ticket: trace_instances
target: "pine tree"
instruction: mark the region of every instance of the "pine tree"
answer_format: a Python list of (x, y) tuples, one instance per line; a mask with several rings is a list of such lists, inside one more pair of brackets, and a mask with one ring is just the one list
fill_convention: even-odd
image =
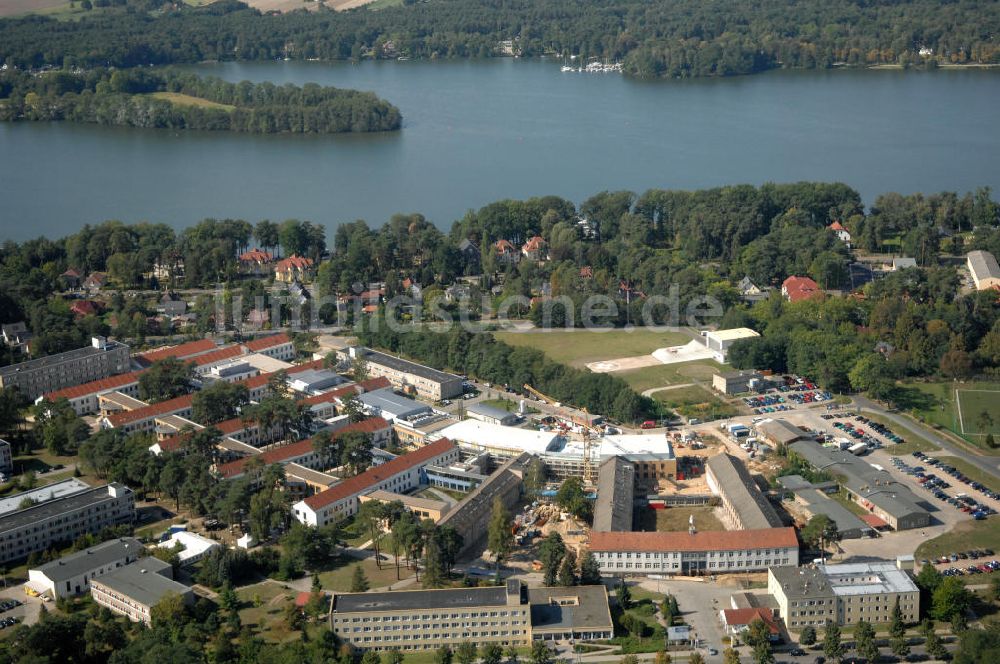
[(509, 554), (513, 546), (512, 524), (510, 515), (504, 506), (502, 502), (498, 496), (494, 501), (488, 529), (488, 547), (493, 554), (495, 559), (497, 573), (502, 564)]
[(568, 587), (577, 585), (578, 581), (576, 567), (576, 557), (574, 552), (569, 548), (565, 554), (559, 569), (558, 578), (559, 585)]
[(855, 648), (857, 652), (869, 662), (873, 662), (878, 658), (879, 652), (875, 639), (875, 632), (871, 624), (861, 619), (858, 623), (855, 629)]
[(351, 592), (365, 592), (369, 590), (369, 582), (360, 564), (356, 565), (352, 574), (351, 588)]
[(829, 620), (825, 626), (824, 631), (823, 650), (828, 660), (836, 664), (840, 662), (844, 652), (844, 649), (841, 640), (841, 631), (838, 624)]
[(906, 628), (902, 618), (902, 614), (898, 597), (897, 596), (891, 615), (891, 622), (889, 630), (890, 636), (897, 639), (903, 637), (905, 634)]
[(580, 560), (580, 585), (601, 585), (601, 576), (599, 564), (592, 554), (587, 550), (582, 556)]

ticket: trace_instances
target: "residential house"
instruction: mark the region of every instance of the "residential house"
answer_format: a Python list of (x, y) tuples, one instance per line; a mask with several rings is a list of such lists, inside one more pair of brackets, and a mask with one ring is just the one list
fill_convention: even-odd
[(169, 317), (179, 316), (185, 314), (187, 310), (187, 303), (175, 293), (166, 290), (161, 298), (157, 306), (157, 311)]
[(893, 258), (891, 270), (894, 272), (910, 268), (916, 268), (917, 264), (914, 258), (910, 257), (900, 257), (898, 258)]
[(478, 273), (481, 260), (480, 250), (473, 242), (468, 239), (463, 239), (458, 246), (460, 252), (467, 267), (467, 273)]
[(261, 273), (267, 266), (271, 264), (273, 257), (271, 253), (262, 250), (257, 247), (252, 250), (244, 253), (239, 256), (239, 261), (242, 268), (257, 273)]
[(17, 350), (24, 354), (30, 354), (30, 341), (33, 335), (27, 328), (25, 322), (20, 321), (13, 323), (5, 324), (0, 327), (1, 332), (4, 343), (10, 348)]
[(524, 244), (521, 250), (523, 254), (527, 259), (537, 261), (542, 261), (547, 259), (547, 242), (540, 236), (533, 236)]
[(84, 289), (93, 292), (98, 291), (107, 285), (109, 279), (107, 274), (102, 272), (93, 272), (84, 280), (82, 285)]
[(834, 232), (841, 241), (850, 246), (852, 237), (849, 231), (838, 221), (835, 221), (827, 227)]
[(749, 276), (746, 276), (737, 283), (736, 288), (739, 292), (743, 300), (749, 302), (754, 302), (768, 298), (768, 289), (763, 289), (759, 287), (751, 280)]
[(788, 301), (793, 303), (818, 297), (823, 297), (823, 293), (816, 282), (812, 279), (808, 277), (796, 276), (790, 276), (782, 283), (782, 294)]
[(73, 290), (79, 289), (82, 282), (83, 278), (79, 271), (72, 268), (70, 268), (60, 275), (60, 277), (66, 289)]
[(275, 266), (275, 280), (285, 283), (291, 283), (294, 281), (306, 281), (311, 279), (313, 275), (313, 259), (296, 255), (292, 255), (278, 262)]
[(97, 302), (90, 300), (75, 300), (70, 307), (70, 311), (78, 319), (87, 316), (93, 316), (99, 314), (100, 310), (100, 306)]
[(516, 246), (506, 239), (501, 239), (494, 243), (494, 246), (499, 264), (515, 264), (519, 262), (521, 255)]

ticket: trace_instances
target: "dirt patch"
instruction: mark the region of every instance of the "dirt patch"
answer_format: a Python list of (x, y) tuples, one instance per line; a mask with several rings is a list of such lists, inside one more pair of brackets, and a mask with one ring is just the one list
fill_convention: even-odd
[(63, 6), (68, 4), (67, 0), (0, 0), (0, 17), (4, 17), (21, 15), (29, 13), (35, 13)]
[[(313, 11), (317, 10), (321, 4), (329, 8), (340, 11), (354, 8), (369, 4), (375, 0), (327, 0), (320, 2), (297, 0), (246, 0), (247, 4), (263, 12), (271, 11), (286, 12), (302, 9)], [(22, 0), (29, 3), (29, 0)]]

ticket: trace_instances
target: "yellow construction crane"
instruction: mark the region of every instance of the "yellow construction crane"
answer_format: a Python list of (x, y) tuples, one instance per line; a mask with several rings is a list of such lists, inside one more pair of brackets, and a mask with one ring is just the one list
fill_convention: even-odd
[(563, 417), (575, 425), (580, 427), (584, 445), (583, 454), (583, 484), (588, 485), (594, 485), (594, 476), (592, 458), (592, 445), (591, 434), (600, 432), (591, 425), (590, 415), (585, 406), (581, 409), (585, 417), (581, 420), (570, 410), (562, 408), (562, 404), (556, 400), (542, 393), (528, 384), (524, 384), (523, 388), (528, 392), (544, 402), (552, 405), (559, 409)]

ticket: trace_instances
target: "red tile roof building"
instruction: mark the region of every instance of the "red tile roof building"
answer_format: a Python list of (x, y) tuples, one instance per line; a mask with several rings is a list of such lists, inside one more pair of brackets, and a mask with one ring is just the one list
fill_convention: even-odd
[(157, 361), (169, 358), (186, 359), (190, 358), (213, 351), (218, 347), (212, 339), (203, 339), (170, 347), (157, 349), (138, 354), (133, 358), (145, 366), (150, 365)]
[(766, 625), (772, 638), (780, 637), (780, 629), (776, 623), (771, 609), (760, 607), (753, 608), (725, 609), (720, 611), (721, 623), (728, 634), (735, 634), (747, 630), (752, 622), (759, 619)]
[(794, 528), (772, 528), (759, 530), (729, 531), (666, 532), (592, 532), (589, 546), (603, 573), (618, 575), (644, 575), (652, 573), (667, 573), (687, 575), (763, 571), (773, 565), (799, 565), (799, 545)]
[(458, 449), (452, 441), (443, 438), (415, 451), (395, 458), (295, 504), (292, 509), (294, 518), (307, 525), (322, 526), (337, 522), (356, 513), (359, 505), (358, 496), (368, 491), (380, 489), (402, 494), (419, 486), (421, 479), (421, 470), (427, 465), (448, 465), (460, 459)]
[(193, 394), (189, 394), (133, 410), (114, 413), (103, 419), (102, 425), (108, 428), (115, 428), (124, 430), (128, 434), (152, 430), (155, 426), (155, 418), (169, 415), (190, 416), (193, 402)]
[(292, 255), (278, 262), (275, 266), (275, 279), (285, 283), (290, 283), (293, 281), (307, 279), (312, 276), (313, 260), (309, 258), (296, 255)]
[(782, 294), (788, 301), (793, 303), (817, 297), (823, 297), (823, 292), (815, 281), (808, 277), (790, 276), (782, 283)]
[(97, 412), (99, 407), (98, 399), (100, 395), (115, 391), (134, 397), (138, 397), (138, 381), (142, 371), (136, 371), (93, 381), (79, 385), (58, 390), (44, 394), (39, 400), (54, 402), (62, 398), (67, 399), (78, 415), (83, 415)]
[(239, 256), (239, 260), (241, 263), (259, 266), (262, 266), (272, 261), (273, 257), (271, 253), (263, 251), (258, 248), (252, 250), (244, 253)]

